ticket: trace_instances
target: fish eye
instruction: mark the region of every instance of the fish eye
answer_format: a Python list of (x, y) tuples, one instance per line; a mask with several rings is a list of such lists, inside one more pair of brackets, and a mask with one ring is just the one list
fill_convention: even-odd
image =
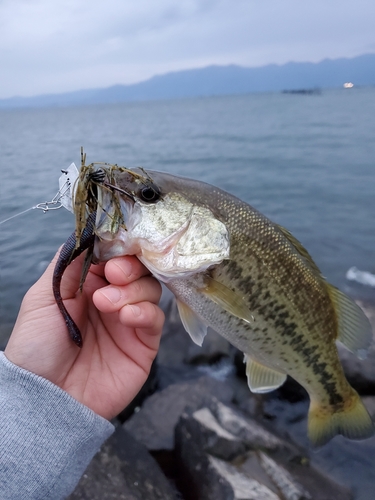
[(145, 186), (140, 192), (140, 198), (145, 202), (153, 202), (157, 201), (160, 197), (160, 193), (156, 189), (151, 186)]

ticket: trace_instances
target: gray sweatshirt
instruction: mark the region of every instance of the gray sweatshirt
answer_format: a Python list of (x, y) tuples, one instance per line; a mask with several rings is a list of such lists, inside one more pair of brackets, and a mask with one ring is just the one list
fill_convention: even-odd
[(72, 492), (89, 463), (102, 444), (114, 431), (113, 425), (73, 398), (67, 393), (47, 380), (12, 364), (0, 351), (0, 500), (56, 500), (65, 498)]

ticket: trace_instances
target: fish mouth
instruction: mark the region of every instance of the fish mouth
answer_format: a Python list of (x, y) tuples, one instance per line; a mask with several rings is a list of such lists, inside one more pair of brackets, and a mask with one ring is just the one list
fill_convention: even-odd
[(131, 248), (129, 248), (129, 241), (127, 234), (132, 225), (132, 221), (133, 217), (130, 215), (134, 212), (135, 200), (132, 194), (110, 182), (104, 181), (98, 192), (98, 204), (95, 225), (95, 233), (96, 235), (93, 254), (95, 263), (104, 262), (115, 256), (133, 253)]
[(128, 191), (110, 183), (106, 181), (102, 182), (103, 186), (113, 191), (115, 191), (125, 196), (130, 199), (134, 204), (135, 200), (135, 196)]
[(125, 167), (102, 162), (92, 163), (86, 166), (83, 157), (80, 173), (75, 185), (74, 204), (74, 211), (76, 218), (76, 243), (79, 241), (89, 215), (96, 211), (94, 230), (96, 236), (94, 248), (94, 258), (95, 262), (105, 261), (114, 256), (135, 253), (135, 248), (132, 247), (127, 234), (138, 221), (139, 217), (137, 213), (137, 202), (154, 203), (161, 198), (160, 192), (150, 176), (143, 168), (130, 169)]

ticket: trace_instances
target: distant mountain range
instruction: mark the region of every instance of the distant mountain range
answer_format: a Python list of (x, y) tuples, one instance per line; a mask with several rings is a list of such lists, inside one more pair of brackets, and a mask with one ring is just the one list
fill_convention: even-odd
[(209, 66), (204, 68), (179, 71), (156, 76), (140, 83), (129, 85), (115, 85), (107, 88), (84, 90), (58, 94), (50, 94), (31, 97), (14, 97), (0, 100), (0, 108), (43, 107), (57, 107), (90, 104), (119, 103), (129, 101), (154, 100), (222, 95), (244, 94), (254, 92), (275, 92), (287, 90), (341, 87), (346, 82), (353, 82), (355, 86), (364, 86), (375, 85), (375, 54), (368, 54), (349, 59), (345, 58), (332, 60), (326, 59), (318, 63), (289, 63), (282, 65), (271, 64), (262, 67), (248, 68), (235, 65), (221, 66)]

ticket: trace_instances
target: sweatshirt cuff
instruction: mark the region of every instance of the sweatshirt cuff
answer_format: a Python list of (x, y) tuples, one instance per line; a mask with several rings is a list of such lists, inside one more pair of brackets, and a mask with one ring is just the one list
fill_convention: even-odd
[(48, 380), (17, 366), (8, 360), (2, 351), (0, 354), (0, 413), (1, 417), (0, 436), (0, 490), (2, 499), (26, 498), (31, 499), (57, 499), (66, 497), (73, 490), (87, 466), (104, 441), (113, 433), (114, 427), (110, 422), (95, 413)]

